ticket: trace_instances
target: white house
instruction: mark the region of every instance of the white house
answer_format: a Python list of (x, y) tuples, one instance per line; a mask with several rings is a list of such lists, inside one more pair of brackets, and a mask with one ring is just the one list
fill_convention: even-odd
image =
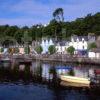
[(58, 54), (59, 53), (63, 52), (61, 53), (66, 54), (67, 53), (66, 49), (71, 46), (73, 46), (75, 48), (75, 52), (76, 54), (80, 52), (84, 52), (83, 53), (87, 50), (88, 46), (88, 37), (82, 36), (84, 37), (80, 36), (72, 36), (70, 40), (71, 41), (64, 41), (64, 44), (62, 39), (62, 43), (58, 43), (56, 46)]
[(69, 42), (69, 46), (73, 46), (75, 49), (76, 50), (87, 50), (88, 44), (88, 42), (87, 37), (71, 37), (71, 41)]
[(51, 39), (42, 39), (42, 41), (40, 45), (42, 46), (43, 50), (42, 54), (43, 52), (43, 54), (48, 53), (48, 50), (49, 46), (54, 45), (53, 40)]
[(48, 50), (49, 46), (54, 45), (55, 45), (56, 51), (57, 49), (56, 53), (60, 53), (61, 55), (61, 53), (65, 54), (66, 53), (67, 41), (62, 41), (64, 40), (60, 41), (56, 41), (53, 39), (42, 39), (42, 41), (40, 45), (42, 46), (43, 50), (42, 54), (48, 53)]
[[(8, 48), (1, 47), (0, 48), (0, 54), (7, 54), (8, 50)], [(3, 48), (3, 52), (1, 52), (1, 49)]]
[(88, 37), (86, 36), (73, 36), (72, 35), (71, 40), (68, 45), (68, 47), (73, 46), (75, 48), (75, 52), (76, 54), (85, 55), (88, 47)]
[(19, 47), (19, 53), (21, 54), (25, 54), (24, 47)]
[(57, 53), (62, 54), (66, 54), (67, 53), (66, 49), (68, 48), (68, 43), (69, 42), (65, 41), (62, 40), (61, 42), (57, 42), (56, 45), (56, 47)]
[(73, 46), (75, 49), (75, 54), (86, 55), (87, 53), (88, 43), (95, 42), (95, 36), (94, 35), (90, 36), (91, 35), (87, 36), (79, 36), (73, 35), (75, 36), (71, 36), (70, 41), (65, 40), (55, 41), (51, 40), (53, 39), (42, 39), (41, 45), (43, 49), (43, 52), (41, 53), (47, 53), (48, 51), (49, 46), (51, 45), (55, 45), (56, 49), (57, 49), (57, 53), (58, 53), (62, 54), (60, 53), (65, 54), (67, 53), (66, 49), (71, 46)]
[(100, 59), (100, 49), (98, 48), (94, 48), (96, 49), (92, 49), (92, 50), (88, 52), (88, 57), (92, 59)]

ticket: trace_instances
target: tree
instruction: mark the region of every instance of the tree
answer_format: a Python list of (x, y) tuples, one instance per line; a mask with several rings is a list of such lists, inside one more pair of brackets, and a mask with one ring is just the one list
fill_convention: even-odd
[(29, 46), (27, 47), (25, 47), (24, 50), (26, 54), (29, 54), (30, 53), (30, 49)]
[(13, 39), (14, 37), (19, 44), (23, 44), (25, 42), (22, 40), (24, 31), (22, 29), (18, 29), (14, 34)]
[(66, 39), (66, 29), (64, 27), (62, 30), (62, 39)]
[(19, 48), (17, 46), (14, 51), (15, 53), (19, 53)]
[(61, 24), (54, 19), (52, 21), (51, 19), (49, 26), (48, 24), (49, 30), (46, 31), (49, 32), (49, 36), (55, 37), (57, 40), (57, 37), (59, 37), (61, 33), (62, 30), (61, 25)]
[(6, 35), (10, 36), (14, 36), (14, 34), (18, 29), (18, 27), (16, 26), (9, 26), (5, 31)]
[(0, 48), (0, 51), (1, 53), (4, 52), (4, 48)]
[(44, 49), (40, 46), (37, 46), (35, 49), (38, 54), (41, 54), (43, 50)]
[(23, 40), (26, 47), (25, 48), (25, 53), (27, 54), (31, 53), (30, 52), (29, 42), (32, 42), (32, 39), (29, 35), (27, 30), (26, 32), (25, 30), (24, 35), (22, 39)]
[(59, 20), (57, 21), (61, 22), (59, 21), (64, 22), (63, 11), (63, 9), (61, 8), (57, 8), (53, 13), (53, 15), (54, 19)]
[(56, 49), (54, 45), (50, 45), (52, 46), (49, 46), (48, 50), (50, 54), (54, 54), (56, 51)]
[[(63, 15), (64, 13), (62, 8), (58, 8), (53, 12), (53, 16), (55, 20), (60, 24), (60, 29), (62, 30), (58, 32), (59, 33), (59, 39), (62, 39), (62, 36), (64, 38), (66, 36), (66, 33), (64, 31), (66, 31), (64, 30), (63, 26), (62, 26), (63, 24), (62, 23), (64, 23), (64, 17)], [(56, 36), (57, 34), (55, 36)], [(56, 32), (55, 32), (56, 33)]]
[(89, 34), (87, 33), (93, 33), (97, 36), (99, 36), (100, 34), (100, 12), (97, 13), (93, 15), (94, 14), (88, 14), (86, 17), (82, 18), (77, 18), (76, 20), (69, 22), (64, 22), (64, 18), (63, 15), (64, 13), (62, 8), (57, 8), (53, 13), (53, 17), (54, 17), (47, 26), (41, 25), (42, 24), (38, 25), (34, 25), (31, 27), (24, 26), (24, 27), (13, 26), (5, 25), (0, 25), (0, 42), (2, 42), (1, 38), (3, 38), (3, 36), (5, 40), (5, 37), (9, 36), (12, 38), (16, 39), (19, 44), (23, 44), (23, 40), (26, 44), (26, 42), (30, 43), (33, 40), (41, 39), (42, 37), (46, 37), (50, 36), (51, 37), (55, 37), (56, 35), (56, 38), (61, 37), (65, 38), (65, 37), (67, 38), (71, 36), (73, 34), (80, 36), (85, 36)]
[(97, 48), (97, 46), (95, 42), (88, 44), (88, 50), (90, 50), (94, 48)]
[(31, 41), (32, 41), (32, 38), (29, 36), (28, 31), (25, 31), (22, 39), (26, 45)]
[(67, 52), (71, 54), (72, 56), (74, 54), (75, 48), (72, 46), (71, 46), (67, 48)]

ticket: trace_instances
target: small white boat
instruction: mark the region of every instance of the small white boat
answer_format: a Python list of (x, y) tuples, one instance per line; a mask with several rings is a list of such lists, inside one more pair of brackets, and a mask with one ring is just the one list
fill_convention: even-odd
[(87, 78), (81, 78), (72, 76), (60, 75), (61, 83), (63, 85), (69, 86), (80, 87), (89, 87), (90, 85), (90, 80)]

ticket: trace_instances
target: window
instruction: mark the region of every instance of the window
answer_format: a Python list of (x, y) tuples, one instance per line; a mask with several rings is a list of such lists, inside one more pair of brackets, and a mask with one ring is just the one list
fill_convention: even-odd
[(84, 45), (83, 48), (84, 50)]

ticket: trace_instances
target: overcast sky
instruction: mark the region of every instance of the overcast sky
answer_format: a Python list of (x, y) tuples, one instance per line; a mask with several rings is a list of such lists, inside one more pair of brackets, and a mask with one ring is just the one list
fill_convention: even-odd
[(38, 24), (40, 23), (45, 24), (49, 23), (49, 21), (53, 18), (52, 14), (55, 9), (60, 7), (64, 9), (64, 13), (65, 21), (71, 21), (77, 19), (75, 18), (83, 17), (90, 13), (95, 14), (96, 12), (100, 12), (100, 0), (0, 0), (0, 25), (4, 25), (5, 24), (23, 26), (27, 25), (30, 26), (34, 24)]

